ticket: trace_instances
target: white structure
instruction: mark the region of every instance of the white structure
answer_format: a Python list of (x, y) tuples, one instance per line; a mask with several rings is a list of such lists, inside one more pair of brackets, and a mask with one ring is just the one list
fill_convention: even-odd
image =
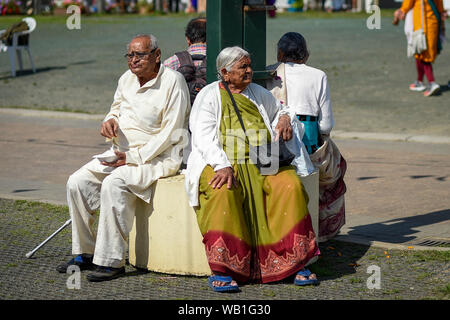
[[(204, 276), (211, 274), (206, 255), (203, 239), (198, 226), (194, 209), (189, 206), (188, 198), (185, 190), (184, 175), (178, 175), (159, 179), (152, 190), (152, 201), (150, 205), (140, 200), (137, 201), (136, 213), (133, 227), (129, 235), (129, 261), (131, 265), (152, 271), (173, 274)], [(314, 173), (301, 179), (309, 198), (308, 209), (311, 216), (314, 232), (318, 235), (319, 221), (319, 174), (316, 170)], [(318, 257), (314, 257), (307, 264), (315, 262)]]
[[(28, 26), (28, 30), (20, 32), (13, 33), (12, 45), (2, 44), (0, 46), (0, 51), (7, 51), (9, 55), (11, 67), (11, 71), (12, 77), (16, 77), (16, 55), (18, 61), (20, 70), (23, 70), (23, 66), (22, 59), (21, 50), (26, 50), (28, 54), (33, 72), (36, 72), (31, 53), (29, 46), (29, 42), (24, 45), (18, 45), (19, 36), (31, 33), (35, 29), (37, 24), (35, 19), (31, 17), (25, 17), (22, 21), (26, 22)], [(4, 33), (7, 30), (0, 30), (0, 35)]]
[(283, 11), (291, 6), (288, 4), (288, 0), (277, 0), (275, 3), (275, 5), (279, 11)]
[(444, 4), (444, 7), (449, 14), (450, 14), (450, 0), (443, 0)]

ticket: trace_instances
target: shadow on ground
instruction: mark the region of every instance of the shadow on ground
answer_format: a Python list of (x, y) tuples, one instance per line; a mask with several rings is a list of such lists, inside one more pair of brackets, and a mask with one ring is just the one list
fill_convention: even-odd
[[(319, 244), (321, 254), (320, 255), (318, 261), (306, 267), (312, 272), (316, 274), (320, 282), (325, 282), (342, 278), (342, 277), (354, 274), (357, 272), (356, 267), (360, 266), (357, 262), (363, 257), (364, 257), (369, 249), (369, 246), (359, 245), (354, 245), (347, 243), (333, 240), (329, 240)], [(295, 275), (292, 276), (277, 282), (271, 284), (292, 284), (294, 280)]]
[(439, 96), (447, 92), (448, 91), (450, 91), (450, 86), (449, 88), (450, 83), (450, 79), (448, 82), (449, 83), (444, 84), (440, 84), (440, 90), (434, 95)]
[(8, 73), (8, 75), (1, 77), (0, 76), (0, 80), (13, 79), (19, 77), (24, 77), (41, 73), (43, 73), (55, 70), (63, 70), (68, 68), (64, 66), (54, 66), (52, 67), (36, 68), (36, 73), (33, 72), (32, 69), (17, 70), (16, 73), (16, 77), (12, 77), (11, 73)]
[[(67, 66), (53, 66), (38, 68), (36, 68), (36, 73), (33, 72), (31, 68), (29, 69), (17, 70), (16, 73), (16, 77), (22, 77), (48, 72), (55, 70), (64, 70), (71, 66), (78, 65), (82, 65), (91, 64), (95, 62), (97, 60), (88, 60), (84, 61), (81, 61), (67, 64)], [(1, 77), (0, 76), (0, 80), (13, 79), (14, 79), (9, 71), (8, 73), (4, 73), (5, 75)]]
[(376, 238), (377, 241), (394, 243), (398, 244), (406, 243), (417, 239), (414, 234), (418, 232), (414, 228), (445, 222), (450, 220), (450, 209), (446, 209), (420, 215), (389, 220), (383, 222), (357, 226), (350, 228), (348, 235), (369, 238), (373, 237), (372, 241)]

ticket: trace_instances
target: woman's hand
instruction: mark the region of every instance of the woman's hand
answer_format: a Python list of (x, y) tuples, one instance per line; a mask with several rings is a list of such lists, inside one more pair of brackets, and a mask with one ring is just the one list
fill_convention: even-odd
[(405, 14), (401, 9), (397, 9), (394, 13), (394, 17), (398, 18), (396, 19), (404, 20), (405, 18)]
[(234, 186), (235, 187), (237, 187), (237, 181), (233, 173), (234, 173), (232, 168), (231, 167), (227, 167), (217, 171), (214, 176), (209, 182), (209, 185), (211, 185), (213, 189), (218, 188), (220, 189), (225, 183), (227, 184), (227, 188), (230, 189)]
[(280, 116), (276, 127), (275, 130), (277, 133), (276, 138), (275, 136), (275, 141), (278, 141), (281, 136), (285, 142), (292, 138), (292, 130), (290, 118), (288, 115), (283, 115), (281, 116)]

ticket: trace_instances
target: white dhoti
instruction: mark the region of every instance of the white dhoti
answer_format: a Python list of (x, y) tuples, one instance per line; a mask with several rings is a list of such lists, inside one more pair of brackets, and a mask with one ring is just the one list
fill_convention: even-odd
[[(117, 268), (124, 265), (129, 233), (132, 229), (136, 208), (149, 209), (149, 204), (151, 200), (151, 185), (161, 177), (168, 176), (175, 174), (178, 168), (178, 162), (166, 158), (162, 161), (155, 160), (148, 164), (137, 166), (126, 165), (116, 168), (104, 166), (95, 158), (70, 176), (67, 183), (67, 198), (72, 220), (72, 254), (94, 254), (93, 264)], [(94, 229), (95, 211), (100, 208), (100, 212), (97, 235)], [(142, 172), (146, 172), (145, 181), (133, 181), (133, 177), (142, 177)], [(137, 186), (145, 192), (134, 190)]]

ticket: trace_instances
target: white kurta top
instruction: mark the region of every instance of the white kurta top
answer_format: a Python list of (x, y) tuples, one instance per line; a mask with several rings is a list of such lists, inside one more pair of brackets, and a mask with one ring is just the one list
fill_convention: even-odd
[(334, 120), (331, 106), (330, 93), (326, 74), (320, 70), (303, 64), (285, 63), (285, 71), (287, 90), (287, 104), (296, 111), (297, 114), (316, 116), (319, 118), (319, 131), (324, 134), (329, 134), (334, 125)]
[[(216, 171), (226, 167), (232, 166), (227, 156), (220, 143), (220, 139), (221, 99), (219, 84), (219, 80), (208, 85), (201, 90), (195, 99), (190, 116), (191, 143), (192, 149), (188, 161), (185, 176), (185, 186), (190, 205), (193, 206), (198, 206), (198, 198), (199, 180), (204, 168), (209, 164)], [(270, 92), (257, 84), (251, 83), (241, 94), (253, 102), (257, 107), (273, 139), (275, 136), (273, 129), (276, 125), (281, 114), (288, 114), (293, 120), (296, 114), (288, 109), (284, 109), (278, 100), (276, 100)]]
[(309, 115), (318, 117), (318, 121), (319, 131), (323, 134), (329, 134), (334, 126), (334, 119), (331, 105), (329, 85), (326, 74), (322, 71), (304, 64), (284, 63), (278, 63), (267, 67), (271, 70), (276, 70), (277, 77), (266, 82), (267, 87), (275, 97), (294, 110), (296, 114)]
[[(113, 118), (119, 123), (118, 137), (113, 139), (113, 146), (126, 153), (126, 165), (117, 168), (124, 172), (124, 178), (131, 191), (146, 202), (150, 202), (150, 195), (149, 188), (152, 183), (161, 177), (175, 174), (181, 164), (182, 136), (179, 131), (187, 131), (187, 124), (190, 107), (190, 101), (188, 88), (183, 76), (179, 73), (161, 65), (158, 73), (155, 78), (140, 86), (137, 76), (128, 70), (120, 77), (111, 108), (104, 121)], [(102, 172), (111, 172), (114, 168), (99, 164), (94, 170)]]

